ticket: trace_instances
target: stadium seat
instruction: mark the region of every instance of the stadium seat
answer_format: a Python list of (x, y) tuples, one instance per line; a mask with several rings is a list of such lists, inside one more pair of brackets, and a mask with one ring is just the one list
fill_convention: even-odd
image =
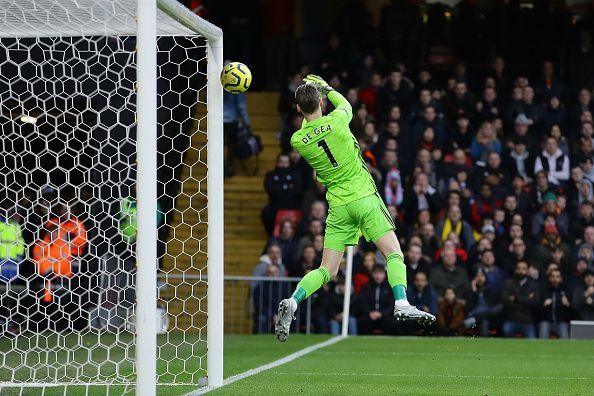
[(292, 209), (281, 209), (277, 211), (275, 219), (275, 224), (274, 229), (273, 236), (278, 237), (280, 230), (280, 224), (283, 220), (287, 219), (292, 221), (295, 225), (299, 224), (303, 216), (302, 210)]

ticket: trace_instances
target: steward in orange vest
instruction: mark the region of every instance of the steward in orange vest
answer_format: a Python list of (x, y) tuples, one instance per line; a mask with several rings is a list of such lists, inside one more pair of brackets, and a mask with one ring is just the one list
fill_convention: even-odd
[(52, 278), (63, 277), (71, 278), (74, 274), (72, 266), (74, 260), (82, 255), (87, 243), (87, 239), (85, 226), (76, 217), (65, 214), (59, 217), (50, 219), (44, 227), (45, 235), (42, 240), (37, 241), (33, 249), (33, 258), (38, 274), (46, 279), (45, 284), (43, 301), (48, 302), (52, 302), (51, 285)]

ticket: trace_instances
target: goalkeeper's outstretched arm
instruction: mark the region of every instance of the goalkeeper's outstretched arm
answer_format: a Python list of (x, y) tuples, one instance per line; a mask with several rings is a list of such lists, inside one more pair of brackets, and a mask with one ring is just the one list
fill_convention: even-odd
[(330, 101), (334, 105), (335, 109), (331, 114), (336, 117), (343, 119), (348, 124), (352, 118), (352, 107), (346, 98), (338, 92), (333, 89), (327, 82), (317, 75), (310, 74), (304, 78), (305, 82), (314, 86), (322, 96), (327, 96)]
[(327, 96), (331, 103), (334, 105), (335, 109), (331, 114), (337, 117), (341, 118), (345, 118), (345, 122), (349, 124), (352, 118), (352, 107), (349, 101), (341, 94), (338, 91), (332, 90)]

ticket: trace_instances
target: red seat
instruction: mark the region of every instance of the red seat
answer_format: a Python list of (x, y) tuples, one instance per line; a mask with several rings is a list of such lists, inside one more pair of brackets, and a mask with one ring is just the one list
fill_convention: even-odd
[(302, 210), (292, 209), (281, 209), (277, 211), (275, 219), (275, 224), (273, 234), (273, 236), (278, 237), (280, 230), (280, 223), (284, 220), (288, 219), (288, 220), (292, 221), (296, 228), (298, 224), (299, 224), (303, 216)]

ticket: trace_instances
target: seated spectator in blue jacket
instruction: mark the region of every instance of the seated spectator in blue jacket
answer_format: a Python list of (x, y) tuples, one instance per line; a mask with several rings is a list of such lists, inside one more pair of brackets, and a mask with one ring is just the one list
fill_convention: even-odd
[(479, 129), (479, 130), (472, 142), (471, 149), (471, 156), (474, 161), (481, 161), (482, 163), (486, 163), (490, 152), (496, 152), (501, 155), (502, 149), (502, 145), (497, 137), (497, 133), (491, 122), (483, 122)]
[(548, 339), (551, 333), (555, 333), (560, 339), (565, 339), (569, 338), (569, 324), (571, 304), (565, 288), (562, 283), (563, 280), (560, 269), (553, 269), (548, 274), (548, 280), (542, 291), (542, 305), (541, 320), (539, 324), (539, 337), (542, 339)]
[(489, 331), (493, 324), (500, 320), (504, 309), (501, 303), (501, 291), (489, 286), (487, 282), (487, 277), (482, 268), (478, 268), (475, 276), (471, 282), (471, 292), (466, 304), (467, 316), (464, 322), (466, 328), (472, 328), (478, 325), (479, 334), (485, 337), (489, 335)]
[(437, 316), (437, 298), (434, 290), (429, 285), (426, 272), (417, 272), (414, 280), (414, 284), (407, 289), (407, 295), (409, 303), (415, 306), (419, 309)]

